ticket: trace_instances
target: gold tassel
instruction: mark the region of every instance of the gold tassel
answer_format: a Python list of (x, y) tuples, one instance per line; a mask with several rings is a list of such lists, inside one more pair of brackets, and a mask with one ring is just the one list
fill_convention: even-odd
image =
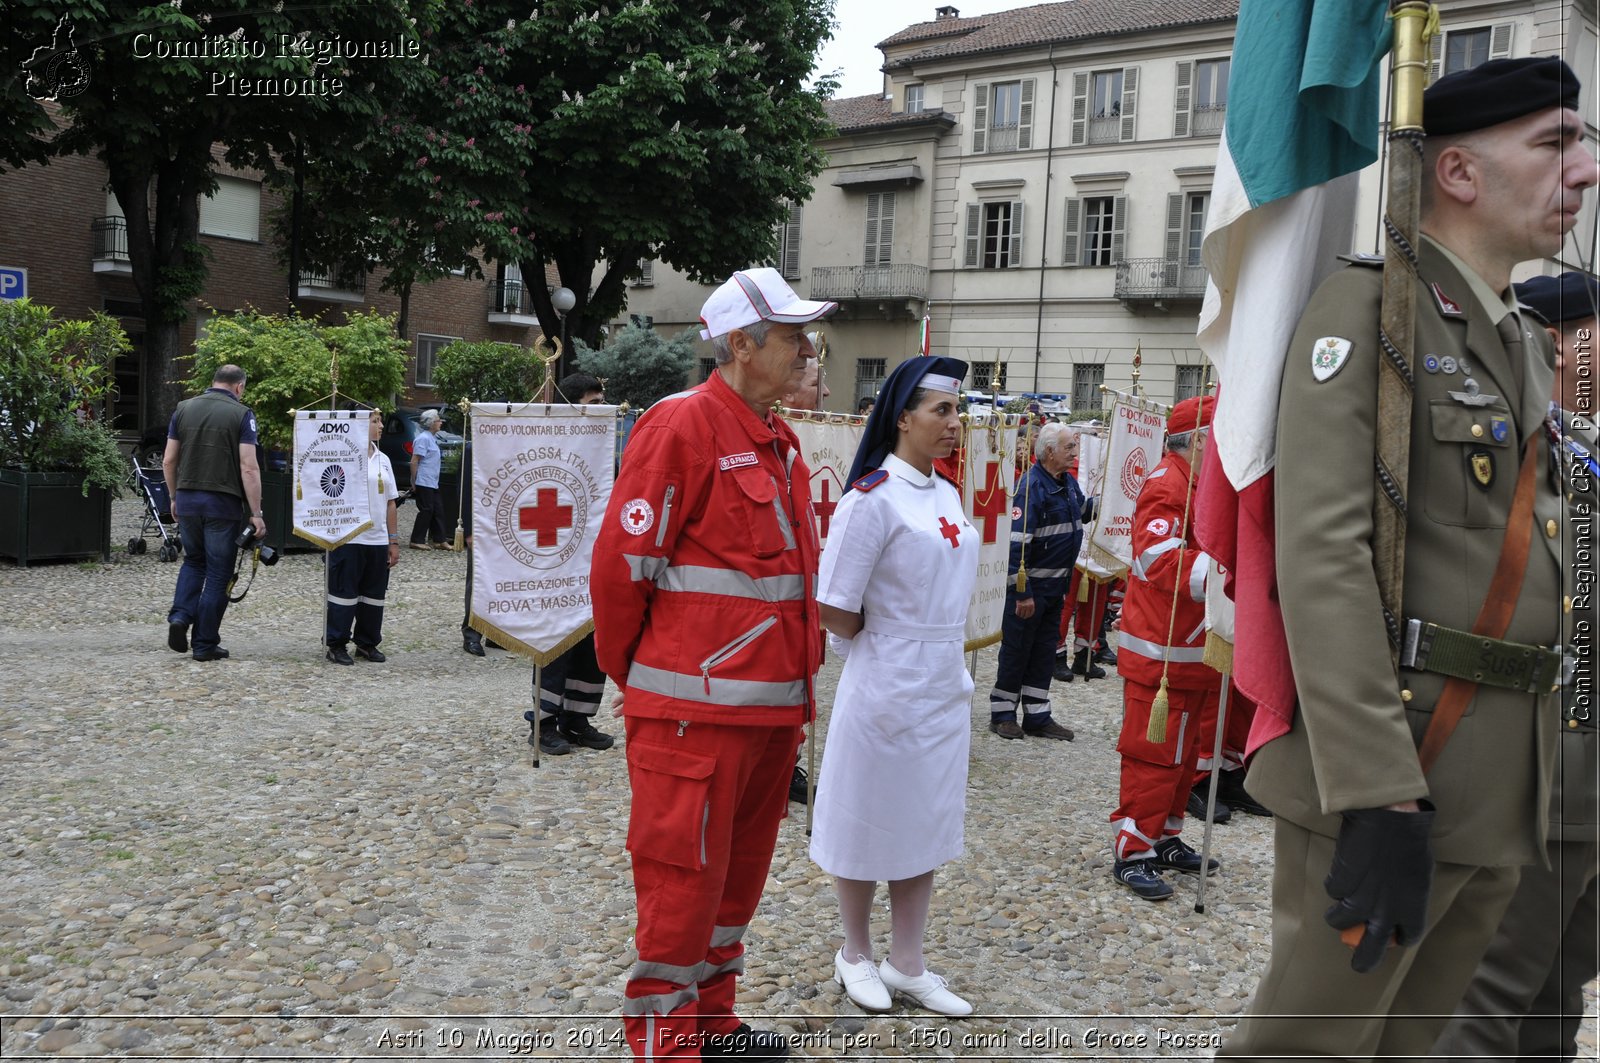
[(458, 519), (458, 524), (455, 532), (452, 550), (459, 552), (465, 549), (464, 533), (462, 525)]
[(1234, 645), (1213, 631), (1208, 630), (1202, 659), (1203, 663), (1223, 675), (1230, 675), (1233, 670)]
[(296, 484), (296, 500), (303, 500), (303, 482), (297, 477)]
[(378, 487), (380, 498), (385, 494), (385, 485), (383, 475), (381, 469), (379, 470)]
[(1157, 693), (1152, 702), (1149, 724), (1147, 730), (1147, 740), (1153, 744), (1165, 744), (1169, 711), (1168, 686), (1167, 676), (1163, 673)]
[(1087, 603), (1090, 599), (1090, 586), (1092, 578), (1086, 574), (1079, 578), (1076, 599), (1078, 603)]
[(1019, 567), (1015, 580), (1015, 591), (1020, 594), (1026, 591), (1026, 572), (1025, 563), (1021, 563)]

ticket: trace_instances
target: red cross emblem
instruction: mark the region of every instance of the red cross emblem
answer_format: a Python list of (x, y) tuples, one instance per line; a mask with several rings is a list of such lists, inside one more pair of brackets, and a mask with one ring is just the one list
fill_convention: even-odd
[(960, 530), (959, 526), (950, 523), (945, 517), (941, 516), (939, 519), (941, 535), (950, 541), (953, 550), (959, 547), (958, 537)]
[(838, 501), (831, 500), (830, 483), (828, 479), (823, 478), (820, 485), (820, 499), (813, 499), (813, 506), (819, 520), (820, 536), (824, 539), (828, 536), (831, 517), (838, 506)]
[(533, 531), (536, 535), (536, 545), (542, 549), (557, 545), (558, 531), (573, 527), (573, 506), (558, 504), (558, 494), (556, 488), (542, 488), (537, 489), (534, 506), (521, 506), (518, 511), (520, 531)]
[(972, 515), (982, 521), (982, 544), (992, 544), (996, 542), (998, 517), (1008, 512), (1008, 502), (1006, 490), (1000, 481), (1000, 464), (997, 460), (988, 462), (985, 472), (985, 482), (982, 489), (974, 493)]

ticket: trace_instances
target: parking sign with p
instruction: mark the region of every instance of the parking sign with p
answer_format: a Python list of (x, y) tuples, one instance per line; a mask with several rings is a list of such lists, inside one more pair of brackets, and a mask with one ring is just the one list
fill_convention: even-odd
[(27, 296), (27, 268), (0, 266), (0, 299), (15, 300)]

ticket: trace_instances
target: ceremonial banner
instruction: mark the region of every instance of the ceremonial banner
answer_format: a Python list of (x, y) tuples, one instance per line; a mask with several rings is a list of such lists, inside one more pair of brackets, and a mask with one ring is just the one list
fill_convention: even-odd
[(1005, 600), (1012, 520), (1011, 493), (1015, 477), (1019, 430), (1014, 418), (992, 412), (971, 414), (964, 435), (963, 504), (980, 537), (978, 573), (969, 608), (965, 636), (965, 650), (972, 651), (1000, 640)]
[(826, 543), (832, 517), (849, 486), (846, 480), (864, 431), (864, 419), (834, 415), (826, 417), (800, 412), (785, 411), (784, 416), (799, 438), (801, 455), (810, 469), (810, 490), (821, 542)]
[(1071, 424), (1071, 428), (1078, 432), (1079, 447), (1077, 479), (1080, 487), (1086, 497), (1098, 497), (1101, 493), (1105, 474), (1104, 462), (1107, 445), (1104, 427), (1091, 427), (1087, 425)]
[(295, 415), (293, 442), (293, 462), (295, 489), (292, 510), (292, 533), (328, 551), (345, 543), (374, 525), (368, 503), (367, 472), (370, 409), (327, 411), (300, 410)]
[(1147, 475), (1161, 460), (1165, 435), (1165, 415), (1151, 404), (1129, 401), (1119, 395), (1112, 411), (1106, 444), (1106, 455), (1102, 466), (1097, 518), (1086, 539), (1088, 550), (1083, 560), (1088, 570), (1098, 575), (1103, 572), (1118, 576), (1132, 565), (1131, 535), (1135, 501)]
[(592, 549), (613, 485), (617, 407), (606, 405), (521, 404), (490, 403), (471, 406), (473, 577), (469, 625), (501, 645), (545, 666), (593, 630), (590, 576)]

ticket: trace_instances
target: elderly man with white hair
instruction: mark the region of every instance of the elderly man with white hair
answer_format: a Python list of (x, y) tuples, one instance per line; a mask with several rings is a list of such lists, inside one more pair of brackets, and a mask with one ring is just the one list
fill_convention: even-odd
[[(997, 676), (991, 695), (991, 731), (1004, 739), (1020, 739), (1027, 735), (1071, 742), (1074, 732), (1051, 719), (1049, 690), (1063, 604), (1083, 538), (1083, 524), (1091, 504), (1067, 470), (1077, 457), (1079, 443), (1075, 431), (1058, 423), (1046, 423), (1039, 432), (1034, 448), (1036, 461), (1025, 474), (1014, 496), (1007, 592)], [(1024, 714), (1020, 726), (1016, 718), (1019, 702)]]

